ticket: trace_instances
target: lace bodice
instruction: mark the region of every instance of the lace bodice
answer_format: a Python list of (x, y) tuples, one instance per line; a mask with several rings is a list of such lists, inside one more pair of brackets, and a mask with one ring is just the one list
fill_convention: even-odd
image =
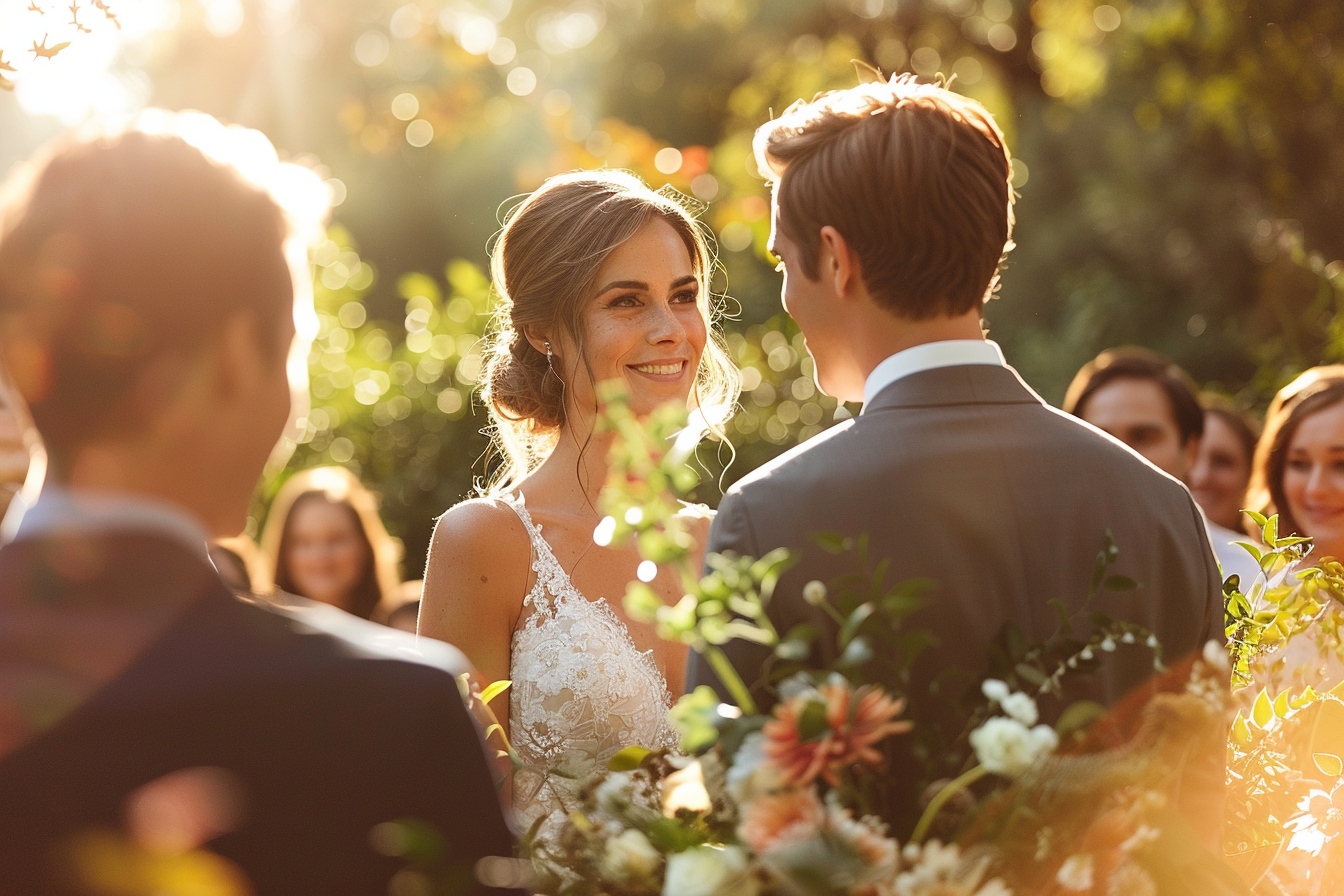
[(626, 626), (603, 597), (591, 600), (578, 592), (528, 513), (521, 495), (505, 497), (505, 502), (518, 514), (530, 538), (535, 583), (525, 599), (523, 621), (512, 637), (510, 660), (511, 680), (509, 716), (512, 744), (525, 765), (514, 775), (514, 806), (525, 828), (538, 818), (566, 812), (573, 806), (581, 781), (623, 747), (675, 748), (678, 740), (667, 716), (672, 704), (667, 684), (649, 652), (638, 651)]

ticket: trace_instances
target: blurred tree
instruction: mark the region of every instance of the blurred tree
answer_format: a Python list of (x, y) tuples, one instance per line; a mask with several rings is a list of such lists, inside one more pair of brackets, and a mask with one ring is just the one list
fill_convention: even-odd
[[(629, 168), (705, 203), (703, 220), (717, 234), (726, 288), (742, 311), (729, 328), (750, 387), (730, 434), (739, 449), (726, 482), (847, 412), (809, 392), (807, 360), (777, 305), (778, 282), (765, 253), (769, 196), (750, 156), (753, 128), (795, 99), (854, 83), (851, 57), (930, 77), (943, 73), (994, 111), (1009, 136), (1019, 191), (1017, 246), (987, 319), (1014, 364), (1048, 399), (1057, 400), (1075, 369), (1103, 347), (1140, 343), (1168, 352), (1201, 380), (1260, 405), (1287, 376), (1322, 359), (1343, 357), (1333, 283), (1344, 269), (1344, 197), (1341, 193), (1344, 12), (1331, 0), (688, 0), (181, 0), (181, 25), (151, 59), (156, 103), (198, 107), (264, 129), (291, 152), (315, 154), (332, 171), (343, 253), (356, 241), (384, 276), (322, 300), (363, 306), (368, 320), (349, 331), (350, 389), (359, 370), (379, 371), (392, 383), (375, 402), (347, 401), (338, 425), (318, 428), (293, 463), (333, 459), (329, 449), (347, 439), (366, 478), (385, 489), (388, 521), (405, 537), (413, 570), (432, 517), (468, 489), (483, 442), (465, 390), (459, 419), (437, 413), (437, 380), (418, 396), (402, 395), (391, 366), (400, 361), (418, 373), (425, 354), (407, 347), (410, 297), (434, 302), (437, 323), (463, 339), (483, 322), (450, 321), (438, 296), (485, 302), (484, 288), (411, 273), (442, 270), (450, 258), (480, 267), (506, 201), (558, 171), (603, 165)], [(455, 392), (470, 385), (455, 376), (462, 352), (442, 360)], [(367, 341), (382, 353), (376, 329), (390, 348), (386, 360), (359, 357)], [(438, 436), (439, 452), (410, 465), (428, 435)], [(389, 416), (397, 396), (411, 401), (406, 417)], [(727, 455), (706, 450), (712, 474)]]

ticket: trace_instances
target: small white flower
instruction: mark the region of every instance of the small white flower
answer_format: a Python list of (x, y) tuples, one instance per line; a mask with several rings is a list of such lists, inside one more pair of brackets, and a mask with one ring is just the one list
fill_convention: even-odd
[(985, 697), (994, 702), (1000, 703), (1006, 699), (1010, 695), (1010, 690), (1007, 684), (1003, 681), (991, 678), (986, 680), (982, 683), (981, 690)]
[(641, 831), (628, 829), (607, 842), (599, 862), (599, 869), (606, 879), (618, 882), (636, 882), (646, 880), (654, 875), (663, 859)]
[(1092, 890), (1094, 885), (1093, 858), (1091, 854), (1078, 854), (1067, 859), (1060, 868), (1056, 876), (1057, 882), (1067, 890), (1082, 892)]
[(1115, 641), (1108, 635), (1100, 644), (1101, 649), (1105, 652), (1111, 652), (1115, 651), (1117, 646)]
[(1132, 632), (1127, 631), (1122, 634), (1121, 639), (1122, 643), (1127, 644), (1133, 644), (1136, 642), (1136, 638)]
[(634, 791), (634, 776), (628, 772), (610, 772), (598, 787), (595, 793), (595, 800), (598, 806), (605, 811), (618, 815), (632, 803)]
[(1159, 644), (1158, 640), (1155, 635), (1151, 634), (1146, 638), (1145, 644), (1148, 648), (1153, 649), (1157, 648)]
[(970, 741), (980, 764), (990, 772), (1008, 777), (1017, 777), (1058, 746), (1058, 737), (1050, 726), (1040, 725), (1030, 728), (1016, 719), (996, 717), (988, 720), (970, 734)]
[(664, 896), (749, 896), (755, 896), (758, 886), (749, 869), (748, 859), (744, 850), (736, 846), (718, 847), (705, 845), (674, 854), (668, 860), (663, 889)]
[(827, 594), (827, 589), (824, 583), (818, 580), (812, 580), (804, 585), (802, 592), (803, 599), (809, 604), (813, 606), (819, 606), (826, 600)]
[(1094, 658), (1094, 653), (1090, 646), (1082, 648), (1078, 656), (1083, 660), (1090, 660)]
[(742, 806), (756, 797), (776, 789), (783, 785), (783, 780), (776, 767), (766, 762), (764, 753), (765, 737), (760, 731), (748, 735), (741, 744), (726, 775), (726, 785), (729, 794), (737, 805)]
[(1007, 715), (1026, 726), (1033, 726), (1039, 719), (1039, 712), (1035, 702), (1029, 695), (1016, 691), (1000, 700), (1000, 706)]

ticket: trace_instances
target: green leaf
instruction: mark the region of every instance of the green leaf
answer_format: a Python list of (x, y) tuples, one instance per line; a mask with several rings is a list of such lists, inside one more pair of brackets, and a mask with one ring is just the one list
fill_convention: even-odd
[(868, 662), (873, 658), (874, 654), (873, 648), (866, 638), (858, 637), (851, 640), (835, 663), (841, 668), (852, 668)]
[(647, 748), (635, 745), (624, 748), (611, 757), (608, 764), (609, 770), (618, 772), (625, 771), (632, 771), (640, 767), (643, 760), (653, 752)]
[(670, 711), (671, 720), (681, 735), (681, 750), (688, 755), (697, 755), (712, 747), (719, 737), (718, 724), (723, 717), (718, 712), (720, 700), (716, 692), (708, 685), (700, 685), (692, 692), (681, 697)]
[(1250, 510), (1243, 510), (1242, 512), (1246, 514), (1250, 518), (1257, 528), (1263, 528), (1267, 522), (1267, 517), (1264, 515), (1258, 512)]
[(1042, 671), (1035, 667), (1025, 663), (1020, 663), (1015, 666), (1014, 671), (1019, 678), (1037, 688), (1045, 684), (1047, 680), (1047, 676)]
[(1337, 754), (1319, 752), (1312, 755), (1313, 762), (1320, 771), (1329, 778), (1336, 779), (1344, 775), (1344, 763)]
[(1222, 588), (1223, 594), (1227, 596), (1241, 593), (1240, 584), (1240, 576), (1234, 573), (1230, 575), (1224, 580)]
[(438, 286), (432, 277), (418, 272), (404, 274), (397, 282), (397, 291), (404, 300), (420, 297), (428, 298), (437, 306), (441, 301), (441, 294)]
[(1263, 729), (1267, 727), (1275, 717), (1272, 704), (1266, 692), (1263, 688), (1255, 699), (1252, 709), (1252, 719), (1257, 726)]
[(1233, 544), (1245, 550), (1249, 555), (1253, 557), (1259, 565), (1264, 555), (1258, 546), (1248, 541), (1236, 541)]
[(665, 605), (659, 597), (647, 584), (640, 582), (632, 582), (627, 588), (623, 603), (625, 609), (631, 618), (639, 622), (650, 623), (656, 619), (658, 610)]
[(482, 703), (489, 704), (494, 698), (508, 689), (511, 685), (511, 681), (507, 679), (501, 679), (490, 684), (482, 690), (480, 699)]
[(1096, 722), (1105, 717), (1107, 711), (1104, 706), (1096, 702), (1083, 700), (1072, 704), (1066, 708), (1055, 723), (1055, 729), (1062, 739), (1075, 732), (1083, 732)]
[(805, 706), (799, 717), (798, 727), (799, 739), (804, 742), (818, 740), (827, 733), (830, 729), (826, 713), (826, 704), (819, 700), (811, 700)]
[(876, 606), (871, 602), (866, 602), (858, 607), (848, 616), (840, 630), (837, 643), (842, 649), (851, 642), (860, 628), (873, 614), (876, 610)]
[(814, 533), (812, 537), (817, 545), (827, 552), (834, 555), (842, 554), (852, 548), (852, 541), (846, 536), (839, 533), (830, 532)]

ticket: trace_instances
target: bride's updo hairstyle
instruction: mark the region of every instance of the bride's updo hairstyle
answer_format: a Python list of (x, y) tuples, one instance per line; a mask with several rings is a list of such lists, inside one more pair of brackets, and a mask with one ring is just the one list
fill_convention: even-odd
[(691, 407), (702, 415), (705, 429), (721, 438), (740, 392), (740, 375), (715, 324), (720, 311), (709, 292), (714, 259), (701, 224), (676, 200), (651, 190), (637, 176), (621, 171), (582, 171), (552, 177), (509, 213), (492, 253), (491, 274), (498, 303), (486, 346), (481, 395), (491, 417), (493, 439), (505, 462), (489, 482), (489, 491), (506, 490), (531, 472), (552, 452), (566, 417), (564, 371), (577, 369), (573, 359), (556, 357), (554, 366), (523, 334), (527, 327), (568, 335), (591, 378), (584, 354), (583, 312), (596, 287), (597, 272), (610, 253), (656, 216), (671, 226), (684, 242), (700, 287), (698, 303), (709, 333), (691, 393)]

